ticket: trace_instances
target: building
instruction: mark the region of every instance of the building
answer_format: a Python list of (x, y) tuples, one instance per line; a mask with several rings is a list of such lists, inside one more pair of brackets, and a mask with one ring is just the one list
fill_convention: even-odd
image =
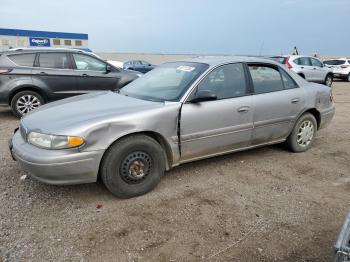
[(5, 50), (11, 48), (41, 47), (73, 48), (83, 49), (89, 51), (88, 44), (88, 34), (78, 33), (48, 32), (50, 31), (38, 31), (30, 30), (12, 29), (0, 28), (0, 50)]

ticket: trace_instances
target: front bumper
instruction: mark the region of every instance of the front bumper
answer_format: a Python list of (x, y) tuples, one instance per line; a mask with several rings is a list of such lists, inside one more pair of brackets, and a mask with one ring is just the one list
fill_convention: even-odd
[(32, 177), (44, 183), (58, 185), (79, 184), (96, 182), (98, 174), (99, 165), (103, 155), (103, 151), (80, 152), (78, 149), (60, 150), (49, 150), (38, 148), (26, 142), (21, 136), (19, 131), (17, 131), (9, 143), (10, 150), (13, 157), (19, 163), (23, 170), (28, 172)]

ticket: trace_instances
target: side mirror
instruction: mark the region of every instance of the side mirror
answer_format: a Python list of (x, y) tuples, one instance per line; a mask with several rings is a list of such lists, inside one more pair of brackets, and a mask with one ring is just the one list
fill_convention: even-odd
[(217, 99), (217, 95), (211, 91), (207, 90), (200, 90), (202, 91), (198, 91), (195, 95), (189, 102), (193, 103), (197, 103), (205, 101), (212, 101)]
[(106, 73), (108, 73), (112, 71), (112, 69), (110, 65), (106, 65)]

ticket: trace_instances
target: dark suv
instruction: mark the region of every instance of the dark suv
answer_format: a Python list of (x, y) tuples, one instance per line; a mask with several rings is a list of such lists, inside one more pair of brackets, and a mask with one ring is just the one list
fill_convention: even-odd
[(0, 53), (0, 105), (10, 106), (16, 116), (20, 117), (39, 106), (46, 103), (76, 95), (93, 92), (100, 90), (117, 90), (129, 83), (140, 76), (138, 73), (116, 68), (92, 54), (80, 50), (68, 49), (33, 48), (31, 49), (19, 49), (6, 51)]

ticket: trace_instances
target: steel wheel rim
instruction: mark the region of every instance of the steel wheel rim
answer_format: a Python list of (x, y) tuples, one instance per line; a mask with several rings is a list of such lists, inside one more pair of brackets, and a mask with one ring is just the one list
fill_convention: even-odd
[(299, 146), (306, 147), (311, 143), (314, 136), (314, 124), (309, 120), (304, 120), (299, 126), (297, 136), (297, 142)]
[(327, 77), (326, 81), (326, 85), (330, 87), (332, 83), (332, 78), (331, 77)]
[(28, 113), (41, 105), (41, 103), (39, 99), (36, 96), (32, 95), (23, 95), (17, 100), (16, 105), (17, 110), (22, 114), (20, 115), (24, 115)]
[(137, 151), (129, 154), (125, 157), (121, 163), (120, 171), (121, 177), (126, 183), (131, 184), (136, 184), (140, 183), (151, 173), (153, 165), (153, 161), (151, 157), (148, 153), (141, 151)]

